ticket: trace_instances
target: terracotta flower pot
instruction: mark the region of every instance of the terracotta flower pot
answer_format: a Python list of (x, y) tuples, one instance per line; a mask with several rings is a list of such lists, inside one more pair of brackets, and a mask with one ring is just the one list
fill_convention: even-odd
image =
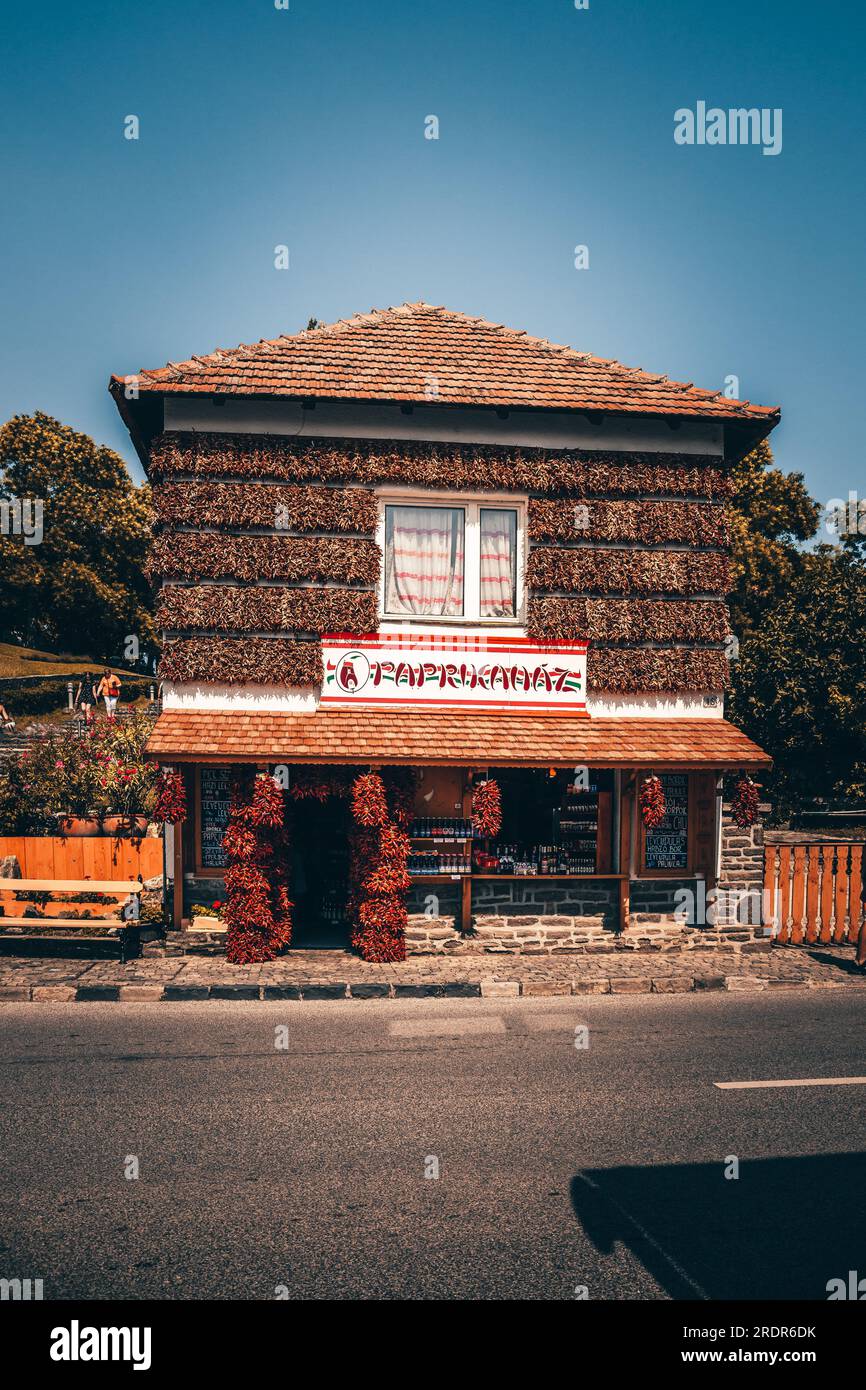
[(59, 821), (60, 835), (70, 837), (92, 837), (98, 835), (100, 830), (100, 822), (97, 816), (60, 816)]
[(131, 814), (127, 815), (114, 814), (105, 816), (102, 823), (104, 832), (115, 837), (144, 837), (147, 831), (148, 821), (148, 816)]

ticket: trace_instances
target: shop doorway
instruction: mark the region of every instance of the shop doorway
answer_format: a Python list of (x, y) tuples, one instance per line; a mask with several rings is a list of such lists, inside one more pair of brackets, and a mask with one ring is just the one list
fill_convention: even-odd
[(348, 840), (351, 816), (348, 800), (331, 796), (324, 804), (310, 798), (295, 803), (291, 833), (292, 856), (290, 894), (294, 904), (292, 946), (304, 948), (348, 948), (350, 933), (347, 911), (349, 864)]

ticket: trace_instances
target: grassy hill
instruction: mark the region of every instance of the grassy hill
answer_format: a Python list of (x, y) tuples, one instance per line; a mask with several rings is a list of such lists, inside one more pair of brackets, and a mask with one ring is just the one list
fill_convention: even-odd
[[(86, 655), (80, 656), (66, 653), (56, 654), (0, 642), (0, 701), (13, 717), (37, 716), (46, 717), (50, 723), (54, 714), (65, 716), (68, 701), (67, 684), (71, 681), (76, 684), (81, 676), (89, 671), (99, 677), (106, 665)], [(125, 705), (146, 700), (151, 687), (155, 685), (155, 677), (115, 666), (110, 668), (122, 677), (121, 703)]]
[[(77, 656), (69, 654), (55, 654), (6, 643), (0, 643), (0, 680), (28, 677), (59, 678), (76, 676), (87, 671), (104, 670), (104, 664), (88, 656)], [(110, 668), (122, 675), (133, 673), (117, 666)]]

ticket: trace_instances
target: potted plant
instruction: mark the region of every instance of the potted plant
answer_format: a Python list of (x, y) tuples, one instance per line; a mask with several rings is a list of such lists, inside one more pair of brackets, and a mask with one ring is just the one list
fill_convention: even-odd
[(63, 740), (60, 746), (50, 750), (54, 755), (52, 771), (54, 775), (50, 791), (53, 803), (60, 806), (58, 821), (61, 835), (76, 837), (99, 835), (101, 811), (96, 768), (91, 759), (85, 756), (80, 740)]
[(135, 719), (130, 726), (93, 732), (94, 755), (99, 793), (104, 802), (102, 821), (104, 831), (112, 835), (141, 837), (145, 834), (156, 802), (159, 773), (156, 765), (145, 760), (143, 754), (148, 728)]
[(199, 930), (208, 931), (226, 931), (226, 924), (222, 917), (223, 902), (217, 900), (209, 906), (194, 904), (191, 910), (194, 927)]
[(147, 717), (137, 715), (120, 725), (99, 721), (84, 738), (71, 731), (59, 738), (47, 735), (0, 766), (0, 831), (7, 834), (43, 833), (53, 823), (64, 836), (92, 836), (101, 833), (144, 835), (156, 804), (159, 773), (156, 765), (145, 760), (144, 749), (153, 724)]
[(118, 836), (145, 836), (155, 798), (154, 771), (149, 765), (127, 763), (125, 758), (115, 758), (107, 769), (109, 811), (102, 818), (104, 832)]

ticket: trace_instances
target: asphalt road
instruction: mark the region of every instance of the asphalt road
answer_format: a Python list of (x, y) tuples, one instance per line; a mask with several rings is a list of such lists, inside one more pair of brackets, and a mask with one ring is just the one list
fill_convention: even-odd
[[(858, 993), (775, 995), (273, 1004), (3, 1005), (0, 1015), (0, 1277), (44, 1278), (44, 1298), (275, 1299), (424, 1298), (573, 1299), (583, 1287), (591, 1299), (826, 1298), (826, 1281), (866, 1267), (865, 1085), (720, 1091), (715, 1081), (866, 1075), (863, 1007)], [(588, 1047), (574, 1046), (579, 1025), (588, 1026)], [(740, 1177), (726, 1178), (736, 1156)]]

